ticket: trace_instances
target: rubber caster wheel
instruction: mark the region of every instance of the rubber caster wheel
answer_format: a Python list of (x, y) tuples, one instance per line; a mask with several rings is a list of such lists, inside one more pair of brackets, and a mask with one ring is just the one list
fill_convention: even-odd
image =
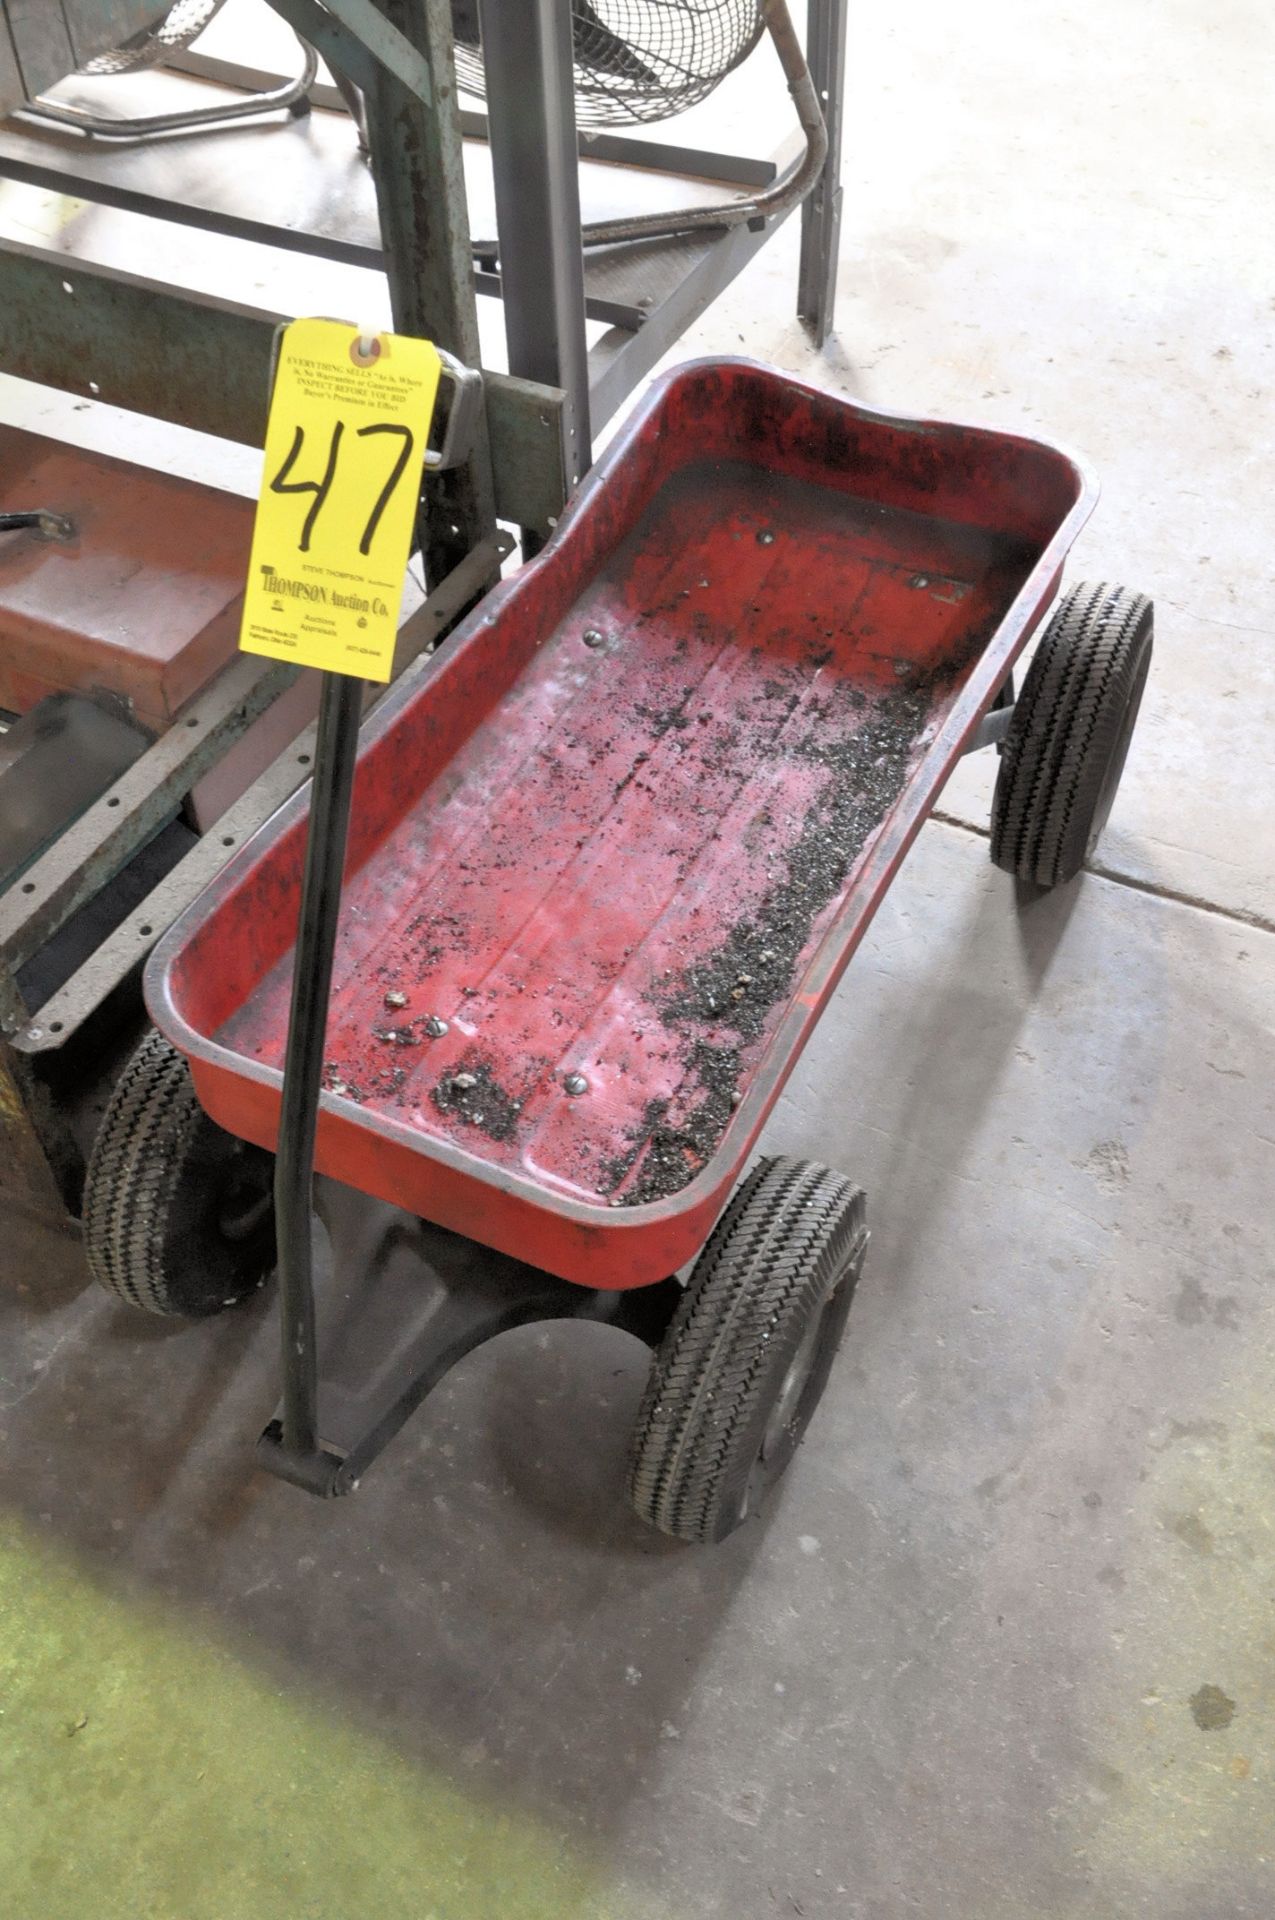
[(139, 1046), (119, 1079), (95, 1141), (88, 1168), (84, 1204), (84, 1233), (88, 1262), (95, 1279), (109, 1294), (157, 1314), (202, 1317), (218, 1312), (257, 1290), (274, 1265), (273, 1157), (224, 1133), (200, 1109), (187, 1063), (163, 1036), (152, 1030)]
[(657, 1354), (639, 1415), (629, 1463), (628, 1493), (636, 1512), (653, 1527), (676, 1538), (703, 1543), (720, 1541), (758, 1510), (799, 1446), (825, 1387), (848, 1315), (867, 1242), (864, 1194), (839, 1173), (810, 1161), (764, 1159), (742, 1183), (701, 1255)]
[(1071, 589), (1053, 616), (1028, 669), (1005, 737), (992, 806), (991, 857), (998, 867), (1041, 888), (1052, 888), (1076, 876), (1090, 856), (1108, 819), (1122, 773), (1147, 678), (1153, 650), (1153, 606), (1147, 597), (1120, 586), (1081, 584)]

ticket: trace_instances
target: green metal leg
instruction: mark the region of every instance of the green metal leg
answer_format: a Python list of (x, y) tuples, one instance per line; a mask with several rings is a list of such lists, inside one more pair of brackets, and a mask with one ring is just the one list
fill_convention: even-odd
[[(454, 77), (450, 0), (381, 0), (380, 11), (423, 53), (433, 75), (433, 105), (427, 106), (395, 76), (378, 65), (367, 94), (369, 152), (376, 184), (394, 322), (397, 330), (431, 339), (472, 367), (480, 358), (459, 114)], [(495, 528), (489, 447), (484, 432), (467, 465), (429, 479), (421, 529), (427, 580), (435, 584)]]

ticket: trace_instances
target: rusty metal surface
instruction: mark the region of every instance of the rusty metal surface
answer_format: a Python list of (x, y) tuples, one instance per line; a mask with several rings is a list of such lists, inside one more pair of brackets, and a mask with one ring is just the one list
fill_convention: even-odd
[[(319, 1170), (585, 1285), (642, 1285), (678, 1268), (697, 1248), (906, 850), (1055, 589), (1062, 559), (1093, 504), (1090, 476), (1059, 450), (1022, 437), (880, 414), (740, 362), (707, 362), (667, 375), (589, 475), (552, 546), (488, 601), (414, 690), (392, 692), (368, 727), (360, 763), (318, 1137)], [(274, 1144), (305, 813), (294, 801), (160, 946), (147, 979), (153, 1016), (190, 1057), (202, 1100), (220, 1123), (265, 1146)]]
[(0, 1036), (0, 1214), (16, 1207), (53, 1224), (71, 1224), (66, 1195), (59, 1185), (32, 1116), (25, 1073), (4, 1039)]
[(45, 698), (0, 736), (0, 891), (18, 881), (28, 865), (147, 749), (151, 736), (119, 710), (116, 704), (72, 693), (55, 693)]
[(34, 1067), (11, 1048), (8, 1037), (24, 1023), (27, 1013), (4, 955), (0, 951), (0, 1218), (13, 1207), (57, 1226), (69, 1226), (82, 1174), (82, 1158), (67, 1126), (55, 1110), (47, 1090)]
[(230, 494), (18, 430), (0, 428), (0, 501), (43, 501), (71, 523), (71, 539), (51, 541), (32, 531), (0, 535), (0, 706), (23, 713), (49, 693), (102, 689), (119, 697), (143, 724), (158, 732), (231, 659), (237, 645), (239, 610), (251, 536), (252, 503)]

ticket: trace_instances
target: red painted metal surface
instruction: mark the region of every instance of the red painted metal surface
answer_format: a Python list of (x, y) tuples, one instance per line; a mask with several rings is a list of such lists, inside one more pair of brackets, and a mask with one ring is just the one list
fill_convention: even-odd
[(0, 504), (9, 509), (46, 508), (70, 520), (75, 537), (66, 543), (42, 539), (31, 530), (0, 535), (0, 706), (22, 713), (50, 692), (105, 689), (121, 697), (144, 724), (162, 732), (182, 705), (200, 691), (235, 653), (253, 512), (250, 501), (11, 428), (0, 433)]
[[(652, 1282), (679, 1268), (700, 1247), (817, 1017), (958, 754), (1056, 590), (1064, 555), (1091, 508), (1095, 489), (1073, 460), (1050, 446), (988, 431), (881, 416), (740, 361), (684, 366), (658, 384), (592, 473), (545, 553), (485, 601), (416, 685), (390, 694), (364, 730), (317, 1138), (320, 1170), (574, 1281), (609, 1288)], [(306, 808), (301, 796), (254, 840), (158, 947), (147, 980), (152, 1015), (191, 1060), (201, 1100), (220, 1124), (267, 1147), (275, 1141)]]

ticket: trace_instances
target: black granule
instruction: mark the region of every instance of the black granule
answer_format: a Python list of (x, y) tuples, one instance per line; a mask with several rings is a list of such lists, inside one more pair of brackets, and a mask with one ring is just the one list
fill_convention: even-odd
[(372, 1074), (369, 1083), (370, 1092), (378, 1098), (397, 1100), (407, 1080), (407, 1070), (399, 1065), (391, 1069), (380, 1069)]
[(628, 1148), (607, 1164), (598, 1185), (598, 1192), (612, 1193), (619, 1187), (630, 1171), (646, 1143), (652, 1138), (667, 1113), (669, 1102), (666, 1098), (656, 1098), (647, 1103), (640, 1121), (627, 1134)]
[(624, 1205), (638, 1205), (676, 1193), (686, 1186), (712, 1157), (733, 1112), (741, 1065), (738, 1049), (697, 1041), (686, 1064), (705, 1097), (677, 1126), (667, 1121), (668, 1100), (650, 1101), (638, 1127), (633, 1130), (631, 1150), (611, 1164), (601, 1191), (614, 1192), (640, 1158), (637, 1181), (621, 1198)]
[[(793, 755), (828, 767), (831, 776), (806, 818), (796, 842), (784, 855), (785, 875), (764, 897), (753, 914), (736, 922), (713, 952), (686, 970), (660, 1008), (666, 1024), (676, 1029), (692, 1022), (728, 1028), (745, 1041), (758, 1037), (776, 1004), (785, 999), (818, 915), (840, 889), (868, 839), (903, 790), (917, 738), (931, 705), (928, 694), (915, 689), (889, 694), (861, 726), (831, 738), (821, 730), (790, 748)], [(826, 721), (826, 706), (817, 717)]]
[(409, 1022), (401, 1026), (390, 1028), (373, 1027), (371, 1036), (380, 1042), (402, 1046), (414, 1046), (422, 1043), (422, 1036), (416, 1029), (416, 1022)]
[[(494, 1080), (491, 1061), (469, 1054), (459, 1062), (458, 1066), (431, 1089), (431, 1098), (439, 1111), (478, 1129), (496, 1142), (505, 1142), (512, 1138), (522, 1106)], [(457, 1087), (456, 1080), (462, 1076), (473, 1083)]]
[[(859, 687), (834, 688), (812, 715), (815, 726), (786, 752), (828, 768), (829, 777), (807, 815), (795, 842), (783, 855), (783, 873), (751, 913), (737, 921), (712, 952), (671, 981), (658, 1010), (667, 1029), (685, 1035), (708, 1026), (744, 1044), (759, 1038), (775, 1009), (789, 998), (798, 966), (820, 914), (840, 890), (868, 841), (904, 789), (919, 736), (933, 708), (933, 688), (918, 683), (889, 692), (862, 720), (864, 697)], [(679, 1127), (667, 1124), (667, 1103), (652, 1102), (631, 1151), (609, 1169), (615, 1190), (636, 1164), (638, 1176), (621, 1200), (635, 1206), (682, 1190), (714, 1154), (737, 1106), (743, 1066), (739, 1044), (711, 1044), (700, 1037), (687, 1056), (687, 1097), (698, 1087), (704, 1096)], [(844, 715), (844, 730), (834, 724)]]
[(684, 710), (685, 703), (695, 689), (688, 686), (676, 704), (663, 708), (654, 708), (641, 703), (635, 703), (634, 711), (647, 723), (652, 738), (659, 739), (672, 729), (683, 730), (691, 724), (690, 718)]

